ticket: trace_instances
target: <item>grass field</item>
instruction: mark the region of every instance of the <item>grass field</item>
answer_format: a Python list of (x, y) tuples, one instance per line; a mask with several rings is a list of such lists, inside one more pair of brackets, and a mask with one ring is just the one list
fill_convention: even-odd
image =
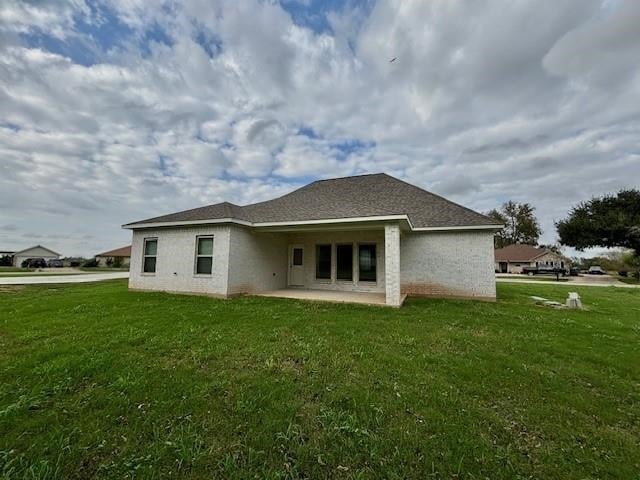
[[(325, 304), (247, 297), (227, 301), (191, 296), (127, 292), (125, 280), (62, 286), (3, 287), (0, 291), (0, 478), (302, 478), (637, 479), (640, 466), (640, 292), (634, 289), (582, 288), (564, 285), (498, 284), (498, 303), (410, 299), (402, 309)], [(570, 289), (580, 291), (586, 311), (555, 310), (534, 306), (527, 295), (562, 300)]]
[(619, 276), (615, 277), (620, 281), (627, 284), (635, 285), (640, 284), (640, 279), (630, 276), (626, 277)]
[(21, 272), (26, 273), (35, 271), (32, 269), (24, 268), (8, 266), (0, 266), (0, 273), (7, 273), (12, 272), (16, 273), (17, 272)]
[(501, 281), (531, 281), (554, 282), (560, 282), (558, 283), (566, 282), (570, 282), (572, 279), (565, 277), (561, 277), (558, 281), (555, 276), (533, 276), (524, 275), (520, 276), (508, 276), (500, 277), (502, 276), (495, 277)]
[(112, 272), (125, 271), (129, 271), (128, 267), (119, 268), (111, 267), (80, 267), (80, 271), (81, 270), (85, 272)]

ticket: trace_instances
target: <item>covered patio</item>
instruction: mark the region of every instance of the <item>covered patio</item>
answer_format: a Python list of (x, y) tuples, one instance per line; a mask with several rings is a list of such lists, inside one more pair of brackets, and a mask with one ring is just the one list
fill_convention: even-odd
[[(302, 225), (259, 228), (256, 234), (272, 235), (259, 241), (260, 245), (273, 245), (275, 249), (268, 257), (280, 262), (278, 266), (287, 268), (279, 285), (271, 284), (267, 290), (256, 289), (250, 290), (257, 295), (347, 303), (357, 303), (374, 305), (401, 306), (404, 299), (400, 292), (400, 245), (401, 223), (396, 221), (373, 221), (346, 223), (338, 225)], [(280, 257), (284, 250), (286, 258)]]
[(407, 295), (401, 295), (399, 305), (389, 305), (386, 301), (386, 294), (377, 292), (330, 291), (326, 290), (295, 288), (286, 288), (252, 294), (257, 296), (283, 298), (340, 303), (361, 304), (377, 306), (392, 306), (397, 307), (401, 306)]

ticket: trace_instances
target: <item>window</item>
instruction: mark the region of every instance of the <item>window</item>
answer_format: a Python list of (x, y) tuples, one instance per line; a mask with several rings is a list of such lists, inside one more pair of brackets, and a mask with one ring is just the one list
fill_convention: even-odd
[(331, 265), (332, 261), (331, 256), (331, 245), (316, 245), (316, 279), (331, 279)]
[(196, 264), (196, 274), (211, 275), (212, 271), (213, 249), (213, 239), (212, 235), (207, 237), (197, 237)]
[(292, 265), (295, 266), (302, 266), (303, 264), (303, 248), (295, 247), (293, 248), (292, 257)]
[(336, 278), (339, 280), (344, 280), (351, 281), (353, 278), (353, 245), (351, 244), (336, 245)]
[(155, 273), (156, 271), (157, 244), (157, 239), (153, 238), (154, 239), (149, 238), (144, 240), (143, 259), (143, 273)]
[(377, 281), (376, 270), (376, 244), (361, 244), (359, 247), (358, 261), (359, 259), (359, 281)]

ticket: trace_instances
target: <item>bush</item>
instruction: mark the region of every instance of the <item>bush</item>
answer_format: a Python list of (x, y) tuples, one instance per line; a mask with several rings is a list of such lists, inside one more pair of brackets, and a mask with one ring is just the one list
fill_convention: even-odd
[(3, 255), (5, 256), (0, 257), (0, 266), (12, 266), (12, 257), (8, 255)]
[(89, 268), (94, 268), (99, 266), (99, 261), (94, 258), (86, 261), (85, 261), (83, 266)]

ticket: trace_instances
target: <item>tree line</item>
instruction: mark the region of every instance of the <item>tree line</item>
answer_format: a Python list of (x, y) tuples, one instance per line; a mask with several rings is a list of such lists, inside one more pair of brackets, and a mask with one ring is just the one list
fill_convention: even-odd
[[(628, 250), (630, 262), (640, 268), (640, 190), (629, 189), (620, 191), (616, 194), (594, 197), (588, 201), (582, 202), (571, 209), (567, 217), (555, 223), (560, 245), (573, 247), (580, 251), (590, 247), (621, 248)], [(487, 215), (504, 226), (503, 230), (495, 235), (495, 247), (500, 248), (514, 244), (524, 244), (537, 245), (542, 232), (540, 225), (535, 215), (535, 209), (531, 204), (508, 201), (499, 208), (491, 210)]]

